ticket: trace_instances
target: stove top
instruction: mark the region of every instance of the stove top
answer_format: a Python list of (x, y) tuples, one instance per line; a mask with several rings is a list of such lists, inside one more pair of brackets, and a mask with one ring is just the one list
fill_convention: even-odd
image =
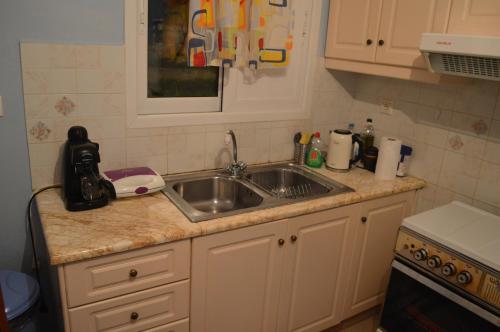
[(406, 218), (403, 222), (403, 226), (428, 238), (497, 271), (500, 271), (500, 217), (460, 202), (453, 202), (444, 206)]

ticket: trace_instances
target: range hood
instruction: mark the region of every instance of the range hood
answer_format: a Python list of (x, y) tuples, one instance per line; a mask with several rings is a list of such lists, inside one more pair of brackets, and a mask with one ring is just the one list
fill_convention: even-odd
[(429, 70), (434, 73), (445, 74), (500, 81), (500, 37), (475, 36), (461, 35), (454, 35), (430, 33), (423, 33), (421, 42), (420, 49), (426, 60)]

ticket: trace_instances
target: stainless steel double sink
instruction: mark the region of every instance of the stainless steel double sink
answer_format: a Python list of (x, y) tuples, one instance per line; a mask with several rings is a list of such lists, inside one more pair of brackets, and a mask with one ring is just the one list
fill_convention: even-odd
[(197, 222), (273, 207), (326, 196), (331, 196), (353, 191), (351, 188), (308, 170), (304, 167), (291, 164), (281, 164), (277, 165), (250, 167), (243, 177), (238, 179), (217, 171), (180, 176), (165, 177), (166, 186), (163, 192), (192, 222)]

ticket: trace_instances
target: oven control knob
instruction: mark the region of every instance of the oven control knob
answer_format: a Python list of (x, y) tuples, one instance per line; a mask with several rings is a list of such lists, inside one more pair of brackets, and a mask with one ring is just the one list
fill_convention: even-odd
[(470, 272), (466, 271), (461, 271), (457, 276), (457, 280), (459, 284), (464, 285), (468, 284), (472, 282), (472, 276)]
[(456, 268), (454, 264), (450, 263), (445, 263), (447, 264), (444, 264), (441, 270), (442, 273), (447, 277), (448, 277), (452, 276), (456, 274)]
[(433, 255), (428, 259), (427, 264), (430, 268), (437, 268), (441, 266), (442, 262), (441, 263), (441, 258), (439, 256)]
[(423, 261), (427, 259), (428, 254), (426, 249), (418, 249), (413, 253), (413, 257), (418, 261)]

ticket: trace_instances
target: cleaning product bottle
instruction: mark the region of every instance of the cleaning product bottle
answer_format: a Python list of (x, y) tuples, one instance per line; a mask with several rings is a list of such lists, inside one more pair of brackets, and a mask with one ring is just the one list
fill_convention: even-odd
[(321, 133), (317, 132), (313, 135), (311, 142), (311, 147), (307, 155), (306, 162), (307, 165), (311, 167), (318, 168), (322, 167), (323, 159), (321, 151), (321, 143), (320, 134)]

